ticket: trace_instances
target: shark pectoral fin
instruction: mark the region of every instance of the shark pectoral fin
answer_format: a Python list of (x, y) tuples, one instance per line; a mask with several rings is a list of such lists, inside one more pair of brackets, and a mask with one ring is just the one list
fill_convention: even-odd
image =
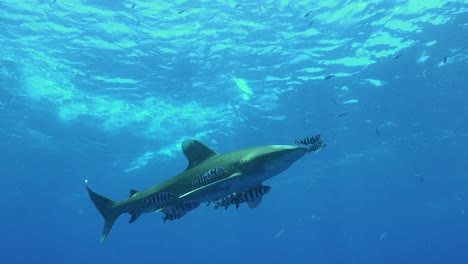
[(241, 173), (237, 172), (227, 177), (212, 183), (203, 186), (195, 189), (182, 195), (178, 197), (180, 199), (185, 197), (189, 195), (195, 194), (202, 191), (207, 192), (214, 192), (217, 190), (221, 189), (232, 180), (237, 177), (241, 175)]
[(248, 201), (248, 204), (249, 208), (254, 209), (252, 208), (256, 208), (259, 205), (262, 200), (262, 196), (259, 196), (258, 198)]

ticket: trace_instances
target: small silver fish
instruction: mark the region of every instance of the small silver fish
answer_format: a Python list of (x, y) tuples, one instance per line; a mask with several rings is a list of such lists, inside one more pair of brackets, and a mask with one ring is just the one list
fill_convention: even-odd
[(330, 75), (326, 75), (324, 78), (324, 80), (328, 80), (336, 76), (332, 74), (328, 74)]
[(335, 105), (338, 106), (340, 105), (336, 102), (337, 101), (332, 98), (330, 98), (331, 102)]
[(403, 54), (403, 52), (401, 52), (392, 57), (392, 60), (396, 60), (400, 58)]

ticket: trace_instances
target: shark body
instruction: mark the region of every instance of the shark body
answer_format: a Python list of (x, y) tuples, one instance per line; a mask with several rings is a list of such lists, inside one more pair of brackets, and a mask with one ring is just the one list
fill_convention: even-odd
[(131, 190), (129, 198), (119, 202), (114, 201), (96, 193), (86, 184), (89, 195), (94, 204), (105, 220), (105, 224), (100, 241), (101, 245), (105, 241), (116, 219), (123, 213), (127, 213), (131, 215), (130, 223), (134, 222), (143, 212), (161, 212), (165, 213), (164, 220), (173, 220), (181, 218), (188, 212), (196, 208), (203, 202), (219, 201), (226, 198), (239, 197), (237, 202), (247, 202), (250, 208), (255, 208), (260, 202), (263, 195), (270, 190), (270, 186), (262, 186), (263, 182), (287, 169), (295, 162), (311, 151), (309, 147), (294, 145), (272, 145), (249, 148), (223, 154), (219, 154), (199, 141), (188, 139), (182, 143), (182, 150), (189, 162), (185, 171), (153, 187), (143, 191)]

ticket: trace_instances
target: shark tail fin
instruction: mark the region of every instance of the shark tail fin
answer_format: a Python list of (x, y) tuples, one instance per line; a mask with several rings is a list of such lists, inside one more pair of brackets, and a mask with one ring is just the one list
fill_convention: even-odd
[(107, 237), (114, 223), (119, 216), (123, 213), (115, 207), (117, 202), (98, 194), (89, 188), (85, 180), (88, 193), (95, 206), (103, 217), (105, 221), (105, 223), (99, 244), (103, 244)]

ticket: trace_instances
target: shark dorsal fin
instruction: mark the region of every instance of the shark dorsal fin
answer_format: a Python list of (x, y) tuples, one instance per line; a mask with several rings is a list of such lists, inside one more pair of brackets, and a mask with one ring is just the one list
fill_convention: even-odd
[(130, 189), (130, 196), (128, 197), (131, 197), (135, 195), (135, 194), (139, 192), (140, 191), (136, 190), (132, 189), (131, 191)]
[(218, 153), (202, 143), (196, 140), (191, 139), (187, 139), (183, 141), (182, 146), (182, 150), (184, 154), (188, 160), (188, 165), (186, 169), (187, 170), (197, 165), (203, 161), (215, 155), (218, 155)]

